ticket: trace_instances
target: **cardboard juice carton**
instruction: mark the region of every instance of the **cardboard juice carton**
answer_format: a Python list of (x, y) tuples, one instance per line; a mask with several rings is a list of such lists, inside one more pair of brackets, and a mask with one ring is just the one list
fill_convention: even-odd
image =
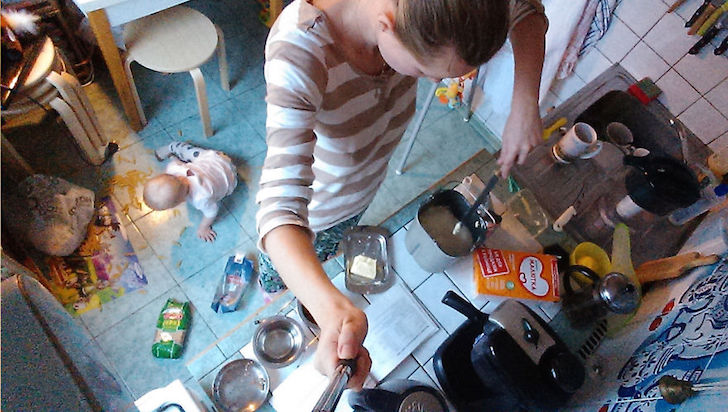
[(480, 247), (473, 252), (474, 281), (477, 293), (485, 294), (546, 301), (559, 301), (559, 277), (556, 257), (550, 255), (524, 252), (510, 251)]

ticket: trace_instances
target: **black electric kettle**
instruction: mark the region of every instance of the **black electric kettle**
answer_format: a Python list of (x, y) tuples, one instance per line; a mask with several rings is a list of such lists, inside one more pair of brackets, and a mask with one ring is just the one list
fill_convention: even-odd
[(442, 302), (465, 315), (471, 322), (482, 324), (482, 332), (474, 340), (470, 354), (470, 361), (481, 382), (492, 393), (493, 403), (497, 402), (497, 410), (552, 410), (563, 406), (572, 394), (580, 388), (585, 378), (585, 372), (582, 364), (568, 349), (551, 328), (543, 320), (524, 304), (512, 299), (505, 300), (489, 315), (480, 311), (467, 301), (452, 291), (448, 291), (443, 298)]
[(677, 209), (689, 206), (700, 198), (699, 183), (694, 173), (683, 163), (674, 158), (666, 156), (655, 156), (651, 154), (643, 157), (629, 156), (624, 156), (624, 164), (634, 167), (626, 176), (625, 181), (627, 192), (632, 200), (643, 209), (660, 216), (664, 216)]

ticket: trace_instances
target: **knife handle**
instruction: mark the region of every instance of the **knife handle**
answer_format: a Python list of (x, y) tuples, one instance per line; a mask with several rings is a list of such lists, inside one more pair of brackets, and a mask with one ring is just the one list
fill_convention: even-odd
[(705, 35), (710, 28), (714, 26), (719, 17), (721, 17), (725, 11), (722, 7), (715, 9), (709, 17), (700, 27), (696, 33), (701, 36)]
[(728, 48), (728, 35), (720, 44), (715, 50), (714, 48), (714, 54), (717, 55), (722, 55)]
[(688, 31), (688, 35), (695, 35), (702, 26), (703, 24), (717, 8), (713, 4), (709, 4), (698, 18), (690, 28)]
[(707, 7), (710, 3), (710, 0), (705, 0), (694, 13), (689, 20), (685, 23), (685, 27), (688, 28), (692, 27), (696, 21)]
[(698, 54), (702, 48), (712, 40), (718, 33), (720, 29), (716, 27), (712, 27), (689, 49), (688, 53), (692, 55)]
[(675, 1), (674, 1), (667, 11), (667, 13), (670, 13), (674, 11), (682, 5), (685, 1), (686, 0), (677, 0)]

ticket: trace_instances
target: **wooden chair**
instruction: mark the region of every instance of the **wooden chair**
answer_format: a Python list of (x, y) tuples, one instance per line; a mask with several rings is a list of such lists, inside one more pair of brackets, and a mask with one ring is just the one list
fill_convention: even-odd
[(131, 62), (135, 61), (146, 68), (163, 73), (176, 73), (188, 71), (192, 77), (194, 85), (205, 136), (210, 137), (213, 133), (210, 120), (204, 77), (199, 67), (210, 59), (216, 50), (222, 87), (226, 91), (230, 91), (223, 32), (199, 11), (183, 6), (177, 6), (133, 21), (125, 25), (123, 36), (127, 51), (125, 61), (125, 69), (131, 85), (139, 115), (144, 125), (146, 121), (130, 68)]
[[(23, 83), (17, 90), (17, 94), (13, 99), (7, 109), (2, 111), (2, 117), (18, 115), (26, 113), (41, 106), (47, 105), (58, 112), (71, 133), (86, 159), (94, 165), (100, 165), (106, 159), (107, 141), (89, 100), (75, 76), (71, 73), (69, 65), (55, 48), (51, 39), (47, 38), (27, 77)], [(3, 145), (7, 148), (12, 146), (3, 138)], [(21, 164), (28, 164), (19, 158), (15, 160)], [(9, 151), (9, 155), (17, 155), (14, 149)]]

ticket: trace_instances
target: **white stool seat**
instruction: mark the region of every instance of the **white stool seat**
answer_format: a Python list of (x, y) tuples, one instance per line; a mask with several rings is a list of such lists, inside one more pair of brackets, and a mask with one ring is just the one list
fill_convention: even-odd
[(145, 67), (154, 71), (174, 73), (189, 71), (202, 65), (211, 58), (217, 47), (218, 37), (214, 24), (205, 16), (201, 13), (188, 7), (174, 7), (139, 19), (128, 23), (124, 28), (123, 38), (130, 56), (133, 60)]
[(217, 50), (221, 85), (224, 91), (229, 91), (228, 71), (224, 48), (224, 37), (222, 31), (200, 12), (184, 6), (177, 6), (130, 22), (125, 26), (123, 36), (127, 51), (125, 62), (125, 70), (131, 86), (134, 99), (142, 124), (146, 124), (146, 120), (130, 68), (130, 64), (134, 61), (151, 70), (167, 73), (189, 72), (193, 80), (204, 134), (208, 137), (213, 134), (209, 114), (205, 82), (202, 72), (199, 67), (209, 60)]

